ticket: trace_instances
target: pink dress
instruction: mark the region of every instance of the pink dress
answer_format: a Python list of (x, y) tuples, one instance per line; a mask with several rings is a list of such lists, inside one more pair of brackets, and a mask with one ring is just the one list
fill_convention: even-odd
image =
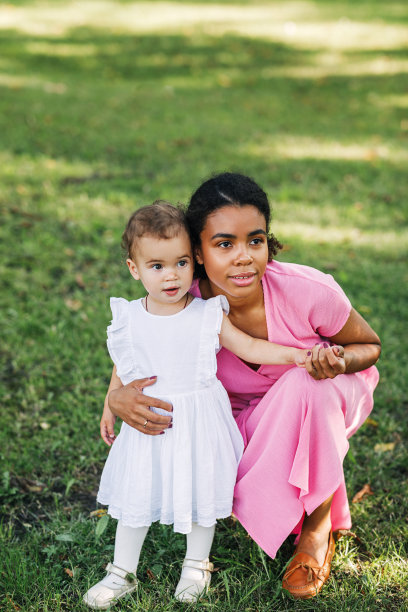
[[(334, 492), (331, 514), (333, 530), (351, 528), (351, 520), (345, 485), (342, 463), (349, 447), (348, 438), (360, 427), (371, 411), (373, 404), (373, 393), (379, 378), (377, 369), (373, 366), (359, 373), (338, 376), (333, 379), (316, 381), (303, 369), (292, 366), (261, 365), (256, 372), (224, 347), (218, 354), (218, 377), (228, 391), (236, 421), (244, 439), (245, 449), (239, 468), (234, 494), (233, 512), (249, 534), (269, 556), (274, 557), (280, 546), (290, 533), (299, 533), (305, 512), (309, 515)], [(310, 267), (274, 261), (268, 265), (262, 281), (269, 340), (280, 344), (305, 348), (338, 333), (347, 321), (351, 308), (349, 300), (332, 277)], [(197, 280), (190, 289), (193, 295), (201, 296)]]

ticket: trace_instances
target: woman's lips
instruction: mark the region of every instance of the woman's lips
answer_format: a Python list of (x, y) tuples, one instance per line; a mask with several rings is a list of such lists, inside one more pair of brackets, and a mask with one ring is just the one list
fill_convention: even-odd
[(248, 286), (252, 283), (255, 276), (255, 273), (244, 273), (246, 274), (242, 274), (231, 276), (230, 277), (231, 281), (236, 285), (242, 287)]

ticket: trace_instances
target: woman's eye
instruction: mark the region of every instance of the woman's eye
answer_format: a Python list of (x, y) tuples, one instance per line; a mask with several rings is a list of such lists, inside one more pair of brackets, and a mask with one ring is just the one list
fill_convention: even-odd
[(218, 246), (222, 248), (229, 248), (227, 247), (231, 246), (231, 242), (229, 241), (224, 241), (219, 243), (218, 242)]
[(263, 238), (254, 238), (251, 242), (250, 244), (255, 245), (263, 244), (264, 240)]
[(156, 270), (160, 270), (162, 267), (162, 265), (160, 264), (153, 264), (152, 268)]

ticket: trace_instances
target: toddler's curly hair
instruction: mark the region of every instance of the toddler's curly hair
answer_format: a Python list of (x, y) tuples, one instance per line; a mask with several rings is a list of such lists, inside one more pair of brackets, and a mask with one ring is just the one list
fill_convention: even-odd
[(181, 207), (175, 206), (164, 200), (157, 200), (150, 205), (143, 206), (132, 214), (128, 221), (122, 236), (122, 247), (129, 258), (133, 259), (135, 252), (135, 247), (138, 239), (147, 235), (162, 239), (169, 239), (178, 235), (181, 230), (185, 230), (189, 235), (189, 231), (184, 212)]

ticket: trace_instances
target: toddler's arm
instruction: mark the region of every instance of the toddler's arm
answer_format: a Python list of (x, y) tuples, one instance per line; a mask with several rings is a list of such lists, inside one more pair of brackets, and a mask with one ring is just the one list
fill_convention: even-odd
[(104, 403), (104, 407), (102, 417), (100, 423), (100, 430), (101, 436), (107, 445), (111, 446), (115, 440), (114, 425), (116, 421), (116, 417), (111, 411), (109, 407), (108, 400), (109, 393), (113, 390), (119, 388), (123, 386), (121, 381), (117, 375), (116, 370), (116, 366), (113, 366), (112, 374), (111, 379)]
[(305, 362), (308, 350), (284, 346), (252, 337), (237, 328), (233, 325), (224, 313), (220, 336), (220, 343), (226, 348), (242, 359), (249, 362), (260, 364), (280, 365), (295, 364), (300, 367), (305, 367)]

